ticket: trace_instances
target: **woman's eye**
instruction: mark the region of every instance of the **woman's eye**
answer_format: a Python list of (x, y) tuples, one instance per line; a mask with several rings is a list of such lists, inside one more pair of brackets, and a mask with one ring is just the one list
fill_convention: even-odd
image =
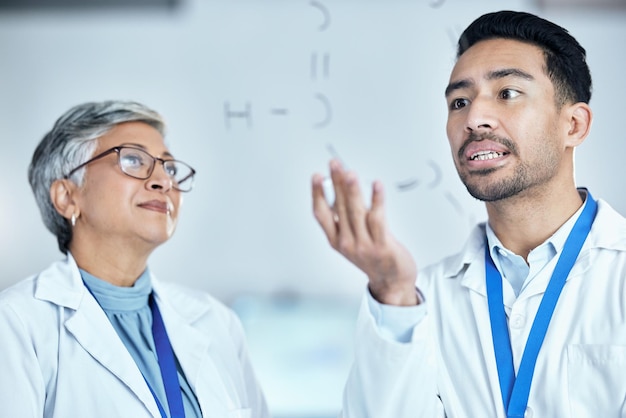
[(169, 164), (166, 169), (167, 173), (170, 177), (175, 177), (178, 171), (177, 167), (175, 165)]
[(123, 165), (127, 167), (141, 167), (144, 163), (143, 159), (140, 155), (128, 154), (123, 157)]
[(464, 107), (468, 104), (468, 100), (466, 99), (459, 98), (452, 100), (452, 102), (450, 104), (450, 109), (452, 110), (456, 110), (460, 109)]

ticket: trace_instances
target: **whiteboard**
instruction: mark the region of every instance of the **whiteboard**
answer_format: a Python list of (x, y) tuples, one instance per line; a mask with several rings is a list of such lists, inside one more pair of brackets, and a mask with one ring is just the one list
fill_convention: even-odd
[[(116, 98), (141, 101), (164, 114), (169, 126), (167, 139), (175, 156), (198, 169), (195, 189), (186, 196), (176, 236), (154, 253), (149, 264), (157, 276), (207, 290), (227, 301), (240, 294), (325, 295), (356, 298), (366, 285), (364, 275), (331, 250), (312, 215), (309, 180), (314, 172), (326, 173), (328, 160), (335, 154), (358, 173), (364, 187), (379, 178), (386, 188), (388, 218), (393, 231), (423, 266), (459, 249), (473, 224), (486, 218), (482, 204), (469, 197), (454, 171), (445, 133), (446, 109), (443, 92), (454, 61), (456, 37), (476, 16), (502, 7), (502, 1), (424, 0), (306, 0), (298, 1), (188, 0), (175, 10), (127, 10), (16, 12), (0, 14), (0, 136), (8, 169), (0, 179), (3, 202), (0, 211), (1, 289), (61, 258), (54, 237), (44, 228), (25, 176), (35, 146), (61, 113), (79, 102)], [(626, 41), (624, 12), (538, 11), (531, 1), (506, 1), (507, 8), (541, 13), (570, 29), (587, 49), (596, 85), (592, 106), (598, 114), (591, 137), (582, 147), (578, 160), (579, 182), (626, 213), (626, 199), (617, 187), (624, 177), (623, 140), (616, 140), (621, 114), (614, 91), (626, 91), (622, 74), (624, 53), (614, 54)]]

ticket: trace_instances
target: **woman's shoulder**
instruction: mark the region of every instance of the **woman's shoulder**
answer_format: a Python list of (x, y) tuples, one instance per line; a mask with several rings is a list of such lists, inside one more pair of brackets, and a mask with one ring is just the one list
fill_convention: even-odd
[(0, 292), (0, 334), (5, 336), (7, 340), (11, 339), (10, 335), (29, 335), (33, 341), (40, 341), (53, 338), (54, 331), (59, 325), (59, 307), (50, 301), (37, 297), (37, 290), (40, 279), (40, 274), (22, 280)]
[(33, 275), (14, 284), (5, 289), (0, 292), (0, 309), (7, 306), (23, 307), (31, 305), (36, 302), (35, 294), (36, 284), (39, 275)]

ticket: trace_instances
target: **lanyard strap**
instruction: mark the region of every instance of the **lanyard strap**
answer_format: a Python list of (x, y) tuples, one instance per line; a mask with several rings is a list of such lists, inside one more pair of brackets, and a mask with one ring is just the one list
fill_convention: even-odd
[(515, 373), (507, 321), (504, 309), (502, 283), (502, 278), (490, 255), (489, 245), (486, 245), (485, 256), (487, 294), (493, 342), (500, 386), (503, 402), (508, 418), (523, 418), (526, 409), (533, 375), (539, 351), (546, 335), (547, 329), (559, 297), (567, 278), (590, 231), (597, 209), (597, 203), (588, 192), (586, 205), (568, 237), (540, 304), (523, 353), (517, 377)]
[[(170, 418), (184, 418), (185, 414), (183, 405), (182, 394), (178, 377), (174, 354), (159, 310), (152, 292), (149, 298), (149, 303), (152, 313), (152, 330), (156, 348), (158, 361), (165, 390), (170, 413)], [(162, 416), (164, 412), (157, 399)]]

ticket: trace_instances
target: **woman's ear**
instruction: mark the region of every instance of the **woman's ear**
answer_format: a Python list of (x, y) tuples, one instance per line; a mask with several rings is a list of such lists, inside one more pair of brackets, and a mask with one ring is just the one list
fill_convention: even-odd
[(74, 220), (80, 215), (80, 211), (75, 200), (75, 193), (77, 189), (77, 185), (68, 179), (60, 179), (53, 182), (50, 188), (50, 196), (52, 204), (61, 216), (69, 220), (74, 216)]
[(566, 145), (573, 148), (581, 144), (589, 134), (592, 122), (593, 116), (591, 109), (587, 103), (579, 102), (572, 105), (568, 106), (567, 110), (568, 128)]

